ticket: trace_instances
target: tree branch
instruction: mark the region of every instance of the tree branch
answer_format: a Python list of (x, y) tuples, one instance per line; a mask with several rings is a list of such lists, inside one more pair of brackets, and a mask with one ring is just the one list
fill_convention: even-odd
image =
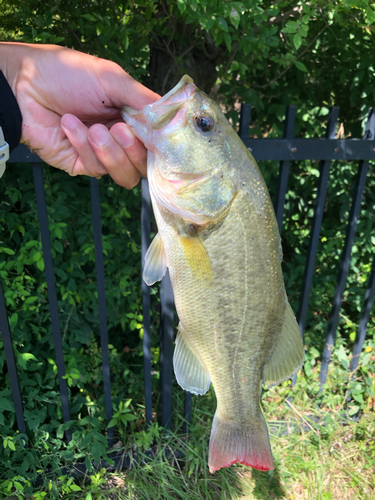
[[(271, 26), (280, 22), (284, 22), (288, 19), (295, 16), (297, 14), (301, 14), (302, 10), (301, 6), (297, 7), (295, 7), (291, 9), (284, 13), (282, 13), (277, 16), (270, 18), (267, 22), (268, 25)], [(253, 33), (255, 34), (259, 32), (261, 28), (257, 26), (253, 28)]]

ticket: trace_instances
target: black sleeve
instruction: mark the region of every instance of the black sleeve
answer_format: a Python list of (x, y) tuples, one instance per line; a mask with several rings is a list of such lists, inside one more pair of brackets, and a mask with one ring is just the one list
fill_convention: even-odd
[(21, 139), (22, 121), (22, 116), (18, 104), (10, 86), (9, 85), (2, 72), (0, 70), (0, 125), (4, 135), (5, 141), (9, 144), (10, 152), (17, 147)]

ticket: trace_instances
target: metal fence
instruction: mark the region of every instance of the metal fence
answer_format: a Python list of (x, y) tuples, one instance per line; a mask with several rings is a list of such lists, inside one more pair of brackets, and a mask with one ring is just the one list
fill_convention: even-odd
[[(278, 225), (281, 234), (284, 207), (291, 161), (320, 160), (320, 173), (308, 248), (297, 320), (303, 336), (308, 307), (330, 170), (332, 160), (358, 161), (358, 170), (346, 232), (346, 238), (341, 257), (336, 289), (334, 294), (320, 373), (321, 386), (325, 383), (339, 319), (339, 314), (348, 273), (352, 248), (370, 160), (375, 160), (375, 110), (370, 108), (364, 139), (335, 139), (339, 107), (332, 107), (328, 116), (326, 138), (312, 139), (294, 139), (293, 134), (296, 112), (296, 106), (287, 106), (283, 137), (279, 139), (249, 139), (251, 106), (245, 103), (241, 109), (240, 130), (239, 135), (257, 160), (275, 160), (280, 162), (275, 208)], [(37, 156), (21, 145), (11, 154), (10, 163), (32, 163), (35, 189), (43, 252), (54, 343), (64, 423), (70, 420), (70, 415), (67, 383), (64, 378), (65, 372), (49, 231), (41, 161)], [(90, 179), (96, 266), (105, 404), (107, 422), (112, 418), (112, 406), (104, 275), (104, 267), (99, 189), (99, 180)], [(160, 296), (161, 305), (160, 340), (161, 424), (165, 428), (171, 427), (173, 369), (172, 365), (173, 341), (174, 298), (168, 272), (162, 281)], [(3, 293), (0, 285), (0, 329), (3, 341), (18, 427), (21, 433), (27, 433), (14, 353)], [(150, 424), (152, 420), (150, 293), (149, 287), (142, 281), (144, 331), (143, 340), (146, 423)], [(374, 256), (350, 366), (350, 372), (357, 367), (375, 294), (375, 260)], [(142, 179), (142, 267), (150, 241), (150, 199), (147, 180)], [(185, 393), (185, 421), (190, 421), (192, 399), (190, 393)], [(108, 428), (108, 446), (112, 446), (114, 441), (113, 428)], [(65, 435), (67, 440), (71, 440), (71, 432), (68, 428)]]

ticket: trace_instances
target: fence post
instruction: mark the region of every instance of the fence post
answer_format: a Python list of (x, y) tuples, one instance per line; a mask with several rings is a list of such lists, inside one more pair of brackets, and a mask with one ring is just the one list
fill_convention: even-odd
[(161, 309), (160, 345), (160, 371), (161, 393), (161, 425), (167, 429), (171, 429), (172, 405), (172, 388), (173, 366), (173, 331), (174, 309), (174, 297), (168, 269), (162, 280), (160, 293)]
[[(302, 335), (304, 334), (305, 324), (315, 265), (317, 251), (326, 197), (331, 161), (327, 160), (320, 162), (320, 173), (317, 192), (315, 200), (314, 213), (311, 228), (307, 253), (301, 294), (299, 308), (297, 315), (297, 319)], [(328, 118), (326, 134), (326, 139), (335, 139), (337, 122), (339, 114), (339, 107), (331, 107)]]
[[(152, 392), (151, 369), (151, 342), (150, 319), (150, 288), (141, 277), (142, 285), (143, 322), (143, 344), (144, 366), (145, 409), (146, 417), (146, 425), (150, 426), (152, 422)], [(142, 197), (141, 220), (142, 242), (142, 260), (141, 264), (142, 274), (143, 276), (144, 264), (144, 259), (150, 244), (150, 218), (151, 206), (149, 189), (147, 179), (143, 178), (142, 181)]]
[[(282, 232), (282, 224), (288, 180), (290, 165), (290, 161), (280, 161), (279, 170), (278, 182), (276, 194), (275, 209), (276, 217), (280, 236)], [(291, 105), (286, 107), (286, 114), (284, 126), (283, 139), (293, 139), (296, 114), (296, 106)]]
[(1, 285), (0, 283), (0, 332), (2, 336), (7, 367), (10, 381), (10, 385), (12, 393), (12, 396), (15, 408), (16, 418), (19, 432), (26, 435), (26, 427), (23, 412), (23, 407), (18, 377), (11, 336), (6, 310), (5, 301)]
[(368, 322), (375, 295), (375, 256), (374, 256), (371, 273), (368, 282), (367, 290), (366, 290), (363, 308), (361, 314), (358, 330), (356, 337), (351, 361), (349, 370), (352, 372), (357, 368), (359, 361), (359, 357), (362, 350), (366, 335), (367, 327)]
[[(350, 259), (352, 247), (354, 240), (366, 179), (369, 164), (369, 160), (360, 160), (354, 194), (348, 221), (344, 248), (342, 253), (339, 271), (328, 328), (319, 377), (321, 386), (320, 391), (326, 381), (328, 372), (328, 368), (333, 348), (334, 341), (339, 319), (339, 315), (343, 295), (350, 264)], [(374, 138), (375, 132), (375, 108), (371, 108), (369, 112), (364, 139), (370, 140)]]
[[(34, 163), (33, 168), (34, 182), (36, 195), (38, 216), (40, 227), (46, 278), (52, 327), (53, 339), (55, 351), (62, 408), (64, 424), (70, 420), (70, 415), (67, 384), (64, 378), (65, 374), (64, 358), (63, 354), (61, 334), (58, 313), (58, 307), (53, 266), (48, 220), (47, 211), (44, 188), (42, 167), (42, 163)], [(72, 437), (71, 429), (65, 431), (66, 440), (70, 441)]]
[[(111, 392), (110, 371), (109, 360), (108, 337), (107, 316), (105, 286), (104, 263), (103, 251), (100, 201), (99, 184), (98, 179), (90, 178), (90, 183), (93, 223), (94, 239), (98, 297), (101, 346), (102, 354), (103, 376), (105, 408), (108, 425), (112, 417), (112, 407)], [(113, 446), (114, 427), (107, 428), (108, 443), (109, 447)]]

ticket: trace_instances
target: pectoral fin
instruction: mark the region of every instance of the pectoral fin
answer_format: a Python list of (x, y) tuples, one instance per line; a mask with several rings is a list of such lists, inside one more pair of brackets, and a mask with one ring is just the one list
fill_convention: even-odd
[(154, 238), (150, 246), (147, 251), (145, 258), (145, 263), (143, 273), (143, 279), (148, 286), (150, 286), (156, 282), (161, 280), (165, 274), (167, 268), (166, 255), (164, 250), (164, 246), (158, 232), (158, 234)]
[(192, 393), (202, 395), (208, 391), (211, 381), (208, 373), (202, 361), (193, 349), (180, 322), (176, 340), (176, 344), (173, 359), (174, 370), (177, 381), (183, 389)]
[(287, 303), (281, 334), (277, 342), (273, 353), (269, 361), (265, 366), (263, 376), (264, 383), (269, 387), (279, 384), (289, 378), (302, 367), (304, 360), (304, 350), (302, 338), (299, 328), (292, 309)]
[(207, 281), (212, 281), (213, 278), (213, 274), (210, 260), (206, 249), (202, 242), (196, 233), (192, 228), (190, 231), (192, 235), (185, 236), (181, 236), (181, 242), (186, 260), (187, 264), (191, 269), (194, 275), (199, 279), (203, 279)]

